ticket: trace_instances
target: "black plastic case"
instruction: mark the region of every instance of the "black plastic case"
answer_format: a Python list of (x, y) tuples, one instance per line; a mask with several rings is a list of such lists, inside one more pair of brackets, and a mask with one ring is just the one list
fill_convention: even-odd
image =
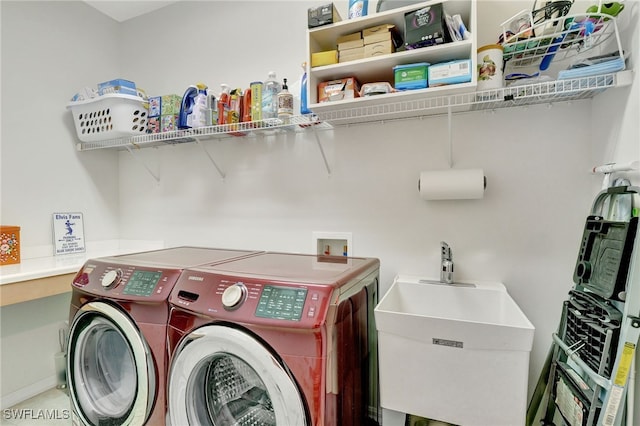
[(634, 217), (628, 222), (606, 221), (602, 216), (587, 216), (573, 279), (575, 283), (582, 286), (607, 299), (623, 300), (622, 295), (624, 291), (630, 263), (634, 239), (636, 232), (638, 217)]

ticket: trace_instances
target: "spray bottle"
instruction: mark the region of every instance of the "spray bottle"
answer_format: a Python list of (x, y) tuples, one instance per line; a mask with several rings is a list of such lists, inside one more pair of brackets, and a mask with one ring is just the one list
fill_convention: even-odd
[(303, 62), (302, 65), (304, 72), (301, 79), (301, 87), (300, 100), (301, 98), (300, 107), (300, 113), (303, 115), (312, 113), (312, 111), (308, 109), (307, 85), (307, 62)]
[(348, 14), (348, 18), (351, 19), (366, 16), (368, 11), (368, 0), (349, 0)]

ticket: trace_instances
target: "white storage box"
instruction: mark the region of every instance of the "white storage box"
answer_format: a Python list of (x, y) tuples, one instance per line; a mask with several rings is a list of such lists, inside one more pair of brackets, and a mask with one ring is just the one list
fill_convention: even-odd
[(70, 102), (66, 107), (72, 112), (78, 138), (83, 142), (92, 142), (146, 134), (148, 122), (148, 102), (137, 96), (122, 94), (106, 94), (89, 100)]

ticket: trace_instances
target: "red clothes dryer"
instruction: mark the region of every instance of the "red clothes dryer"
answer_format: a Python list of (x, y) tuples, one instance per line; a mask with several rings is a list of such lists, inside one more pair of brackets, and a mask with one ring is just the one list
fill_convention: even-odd
[(379, 424), (377, 343), (373, 312), (378, 299), (379, 260), (371, 258), (355, 258), (276, 253), (266, 253), (218, 265), (186, 269), (170, 296), (171, 309), (168, 332), (171, 361), (168, 382), (168, 407), (171, 423), (175, 425), (206, 425), (315, 426), (348, 425), (358, 426)]
[(184, 268), (201, 264), (208, 264), (251, 255), (259, 252), (191, 247), (179, 247), (139, 253), (88, 260), (78, 272), (72, 283), (72, 299), (70, 309), (70, 328), (67, 358), (67, 379), (72, 408), (73, 425), (164, 425), (166, 416), (166, 379), (168, 360), (166, 333), (169, 313), (168, 297)]

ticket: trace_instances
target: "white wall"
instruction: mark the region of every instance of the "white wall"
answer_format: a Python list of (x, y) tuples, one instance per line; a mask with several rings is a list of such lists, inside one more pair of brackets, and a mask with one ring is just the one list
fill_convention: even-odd
[[(383, 293), (397, 273), (437, 276), (439, 263), (438, 241), (445, 240), (452, 246), (459, 279), (501, 280), (537, 328), (530, 368), (530, 388), (535, 384), (560, 315), (561, 303), (569, 290), (583, 223), (602, 179), (588, 172), (593, 165), (638, 156), (638, 85), (636, 76), (633, 87), (610, 90), (589, 101), (460, 114), (453, 117), (454, 167), (484, 167), (489, 183), (484, 200), (429, 203), (418, 198), (416, 187), (420, 170), (447, 168), (447, 117), (337, 128), (319, 133), (333, 173), (328, 176), (313, 136), (303, 134), (205, 142), (204, 146), (228, 174), (223, 182), (198, 145), (191, 144), (143, 150), (138, 154), (161, 175), (159, 184), (126, 152), (115, 155), (109, 151), (80, 153), (51, 150), (68, 163), (78, 177), (87, 171), (86, 190), (110, 193), (108, 212), (98, 218), (109, 224), (107, 228), (121, 238), (164, 240), (167, 245), (193, 244), (223, 247), (310, 252), (312, 231), (352, 231), (354, 255), (379, 257), (381, 266)], [(201, 81), (216, 89), (223, 83), (245, 88), (251, 81), (265, 79), (268, 71), (275, 70), (279, 78), (298, 80), (306, 53), (306, 10), (316, 2), (183, 2), (118, 25), (103, 22), (98, 15), (86, 13), (98, 23), (95, 32), (82, 28), (91, 45), (100, 39), (119, 52), (106, 57), (104, 67), (95, 66), (68, 74), (69, 83), (51, 103), (58, 111), (56, 137), (69, 144), (75, 135), (62, 108), (69, 96), (80, 87), (119, 76), (136, 81), (149, 95), (182, 94), (188, 85)], [(8, 211), (26, 217), (44, 243), (51, 238), (35, 218), (49, 215), (52, 210), (74, 204), (77, 196), (52, 186), (49, 177), (37, 177), (19, 168), (17, 174), (50, 200), (28, 210), (20, 205)], [(480, 0), (479, 5), (479, 45), (494, 42), (494, 21), (500, 22), (531, 3)], [(3, 216), (6, 202), (5, 162), (25, 163), (28, 151), (16, 143), (7, 144), (3, 125)], [(638, 52), (637, 1), (630, 1), (624, 47)], [(63, 31), (46, 35), (60, 46), (72, 46), (72, 36)], [(73, 7), (66, 3), (36, 3), (50, 6), (58, 29), (65, 15), (56, 8)], [(114, 167), (108, 178), (86, 166), (87, 159)], [(12, 34), (21, 34), (34, 18), (25, 16), (12, 27)], [(3, 1), (3, 89), (5, 84), (5, 5)], [(16, 74), (15, 87), (31, 81)], [(14, 17), (29, 6), (11, 6)], [(6, 145), (17, 152), (5, 160)], [(86, 218), (86, 226), (97, 226), (94, 218)], [(346, 17), (345, 1), (338, 4)], [(55, 66), (67, 63), (54, 57)]]
[[(72, 117), (65, 107), (72, 95), (83, 87), (110, 79), (120, 74), (118, 47), (118, 23), (80, 2), (39, 2), (1, 1), (0, 5), (2, 36), (2, 112), (0, 170), (0, 224), (21, 226), (22, 257), (52, 245), (52, 212), (83, 211), (86, 242), (117, 239), (119, 222), (118, 157), (113, 151), (78, 153), (75, 149), (76, 140)], [(1, 384), (3, 408), (12, 398), (27, 397), (44, 384), (55, 384), (53, 356), (59, 350), (57, 330), (67, 318), (69, 294), (0, 308)]]
[(76, 138), (71, 115), (65, 108), (68, 101), (80, 89), (109, 79), (121, 72), (117, 23), (80, 2), (36, 2), (2, 1), (2, 147), (1, 178), (2, 204), (0, 212), (3, 224), (21, 226), (21, 240), (23, 247), (51, 244), (52, 213), (62, 211), (79, 211), (85, 214), (85, 238), (90, 241), (113, 239), (118, 235), (118, 165), (116, 156), (113, 152), (88, 153), (80, 154), (75, 151)]

